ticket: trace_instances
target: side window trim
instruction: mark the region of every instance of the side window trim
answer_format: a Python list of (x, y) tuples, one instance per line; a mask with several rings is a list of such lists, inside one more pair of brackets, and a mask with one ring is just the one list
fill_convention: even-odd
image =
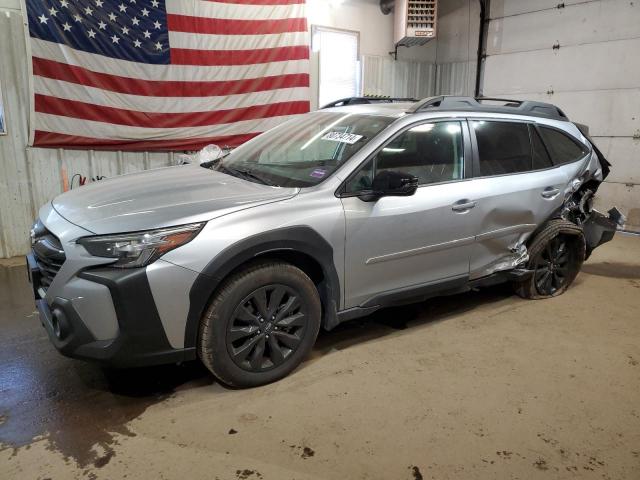
[(454, 122), (459, 122), (461, 125), (463, 145), (463, 170), (461, 179), (452, 180), (444, 182), (425, 184), (421, 184), (418, 188), (447, 183), (458, 182), (473, 179), (473, 155), (469, 122), (466, 117), (439, 117), (439, 118), (419, 120), (404, 127), (390, 137), (355, 168), (351, 172), (336, 190), (335, 195), (338, 197), (350, 197), (357, 196), (364, 191), (346, 192), (346, 188), (349, 182), (363, 169), (367, 166), (368, 162), (374, 162), (379, 152), (401, 135), (412, 128), (424, 124), (431, 123)]
[[(468, 117), (467, 119), (473, 154), (473, 178), (486, 178), (525, 174), (535, 172), (548, 170), (562, 166), (563, 164), (556, 165), (553, 160), (547, 146), (542, 137), (539, 130), (538, 123), (530, 120), (505, 118), (485, 117)], [(472, 125), (473, 121), (487, 121), (519, 123), (528, 125), (528, 128), (535, 128), (548, 155), (552, 162), (552, 166), (545, 169), (533, 169), (533, 140), (531, 137), (531, 131), (529, 131), (529, 137), (532, 162), (531, 169), (526, 171), (500, 174), (490, 175), (481, 175), (478, 144), (475, 131)], [(545, 125), (545, 127), (551, 128), (567, 135), (565, 131)], [(583, 159), (584, 157), (579, 158)]]
[[(550, 153), (547, 146), (543, 140), (539, 130), (537, 122), (529, 122), (529, 133), (531, 148), (532, 165), (531, 172), (550, 170), (559, 166), (554, 164)], [(533, 134), (537, 134), (538, 138), (544, 149), (550, 162), (551, 162), (551, 166), (546, 168), (542, 168), (538, 169), (534, 168), (535, 158), (535, 154), (534, 141)]]
[[(563, 130), (550, 125), (542, 124), (535, 123), (534, 125), (541, 140), (554, 166), (550, 168), (555, 168), (574, 163), (581, 161), (591, 154), (592, 148), (588, 146), (581, 142), (570, 134)], [(570, 162), (556, 164), (554, 160), (550, 150), (541, 131), (542, 127), (559, 132), (573, 142), (585, 152), (583, 155)]]

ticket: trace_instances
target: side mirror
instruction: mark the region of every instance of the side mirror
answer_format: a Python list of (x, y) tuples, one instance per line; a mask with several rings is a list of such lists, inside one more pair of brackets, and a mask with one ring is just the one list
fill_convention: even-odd
[(418, 187), (418, 177), (404, 172), (396, 171), (383, 171), (376, 175), (372, 183), (372, 189), (360, 195), (361, 200), (368, 202), (373, 201), (385, 196), (409, 196), (414, 195)]

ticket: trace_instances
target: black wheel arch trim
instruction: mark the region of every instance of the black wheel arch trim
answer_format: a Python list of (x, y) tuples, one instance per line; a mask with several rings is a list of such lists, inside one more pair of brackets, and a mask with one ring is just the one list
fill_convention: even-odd
[(334, 263), (333, 248), (319, 233), (307, 226), (290, 226), (251, 236), (232, 244), (212, 259), (197, 277), (189, 292), (190, 305), (185, 330), (185, 348), (196, 347), (200, 321), (215, 291), (228, 276), (239, 267), (255, 258), (269, 253), (292, 252), (300, 253), (312, 258), (321, 268), (324, 279), (318, 286), (322, 307), (322, 324), (325, 329), (331, 329), (339, 323), (337, 313), (340, 303), (340, 280)]

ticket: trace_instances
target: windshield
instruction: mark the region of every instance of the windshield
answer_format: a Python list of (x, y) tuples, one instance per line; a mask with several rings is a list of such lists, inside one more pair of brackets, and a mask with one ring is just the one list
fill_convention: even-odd
[(346, 113), (340, 112), (313, 112), (285, 123), (259, 136), (236, 149), (215, 165), (217, 170), (255, 182), (286, 187), (307, 187), (315, 185), (327, 178), (342, 164), (350, 158), (380, 132), (396, 119), (392, 117)]

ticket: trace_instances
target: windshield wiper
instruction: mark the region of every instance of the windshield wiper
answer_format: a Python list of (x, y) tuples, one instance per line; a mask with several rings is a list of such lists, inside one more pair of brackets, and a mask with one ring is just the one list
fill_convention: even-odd
[(248, 169), (232, 168), (220, 165), (225, 169), (232, 174), (238, 174), (246, 179), (251, 179), (256, 181), (262, 184), (270, 186), (279, 186), (272, 182), (257, 174), (253, 171)]
[(217, 164), (221, 164), (223, 159), (228, 156), (231, 153), (229, 152), (217, 158), (206, 162), (201, 163), (200, 166), (204, 168), (211, 168)]

